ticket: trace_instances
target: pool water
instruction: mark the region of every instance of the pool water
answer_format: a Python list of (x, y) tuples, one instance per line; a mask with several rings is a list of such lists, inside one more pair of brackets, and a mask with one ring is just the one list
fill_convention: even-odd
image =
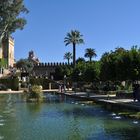
[(118, 115), (116, 113), (105, 110), (101, 106), (97, 105), (89, 105), (84, 102), (75, 100), (64, 96), (53, 94), (46, 94), (46, 103), (26, 103), (24, 95), (18, 94), (9, 94), (7, 95), (0, 95), (0, 139), (7, 140), (140, 140), (140, 121), (133, 119), (128, 119)]

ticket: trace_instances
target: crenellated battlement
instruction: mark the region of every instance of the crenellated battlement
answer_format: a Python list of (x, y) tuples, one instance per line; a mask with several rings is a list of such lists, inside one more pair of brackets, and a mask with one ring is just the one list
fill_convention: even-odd
[(33, 71), (34, 75), (39, 76), (45, 76), (50, 77), (52, 73), (55, 73), (56, 68), (60, 67), (63, 66), (61, 67), (66, 66), (71, 66), (72, 68), (73, 64), (74, 63), (70, 63), (70, 64), (62, 62), (63, 63), (59, 62), (55, 62), (57, 63), (49, 62), (51, 63), (39, 63), (35, 65), (34, 64), (34, 68)]
[(53, 62), (55, 63), (51, 62), (49, 63), (39, 63), (34, 66), (37, 67), (50, 67), (63, 66), (68, 66), (68, 65), (72, 66), (73, 64), (74, 63), (70, 63), (70, 64), (62, 62), (63, 63), (59, 62)]

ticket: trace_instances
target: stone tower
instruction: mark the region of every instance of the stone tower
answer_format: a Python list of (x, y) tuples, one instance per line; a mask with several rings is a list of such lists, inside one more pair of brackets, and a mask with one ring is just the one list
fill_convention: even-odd
[(39, 63), (39, 59), (35, 56), (34, 51), (30, 50), (32, 51), (29, 51), (29, 53), (28, 60), (32, 61), (34, 64), (38, 64)]
[(8, 41), (8, 66), (14, 67), (13, 66), (15, 62), (14, 57), (14, 40), (11, 36)]
[(15, 63), (14, 58), (14, 39), (12, 37), (8, 37), (10, 38), (3, 40), (1, 45), (0, 46), (0, 67), (8, 68), (9, 67), (13, 67), (14, 63)]

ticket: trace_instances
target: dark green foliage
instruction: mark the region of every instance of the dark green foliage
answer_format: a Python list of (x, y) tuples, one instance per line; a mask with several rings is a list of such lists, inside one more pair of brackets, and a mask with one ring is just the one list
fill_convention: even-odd
[(66, 52), (64, 55), (64, 60), (65, 58), (68, 62), (68, 66), (70, 62), (70, 59), (72, 59), (72, 53), (70, 52)]
[(14, 90), (19, 90), (19, 81), (18, 77), (12, 77), (11, 89)]
[(63, 69), (62, 67), (58, 67), (55, 69), (54, 80), (62, 80), (64, 76)]
[(0, 84), (2, 84), (6, 86), (8, 88), (14, 90), (18, 90), (19, 88), (19, 81), (18, 77), (9, 77), (11, 78), (4, 79), (0, 79)]
[(92, 58), (97, 56), (95, 50), (96, 49), (88, 48), (85, 50), (85, 57), (89, 58), (90, 63), (92, 59)]
[(1, 69), (2, 67), (6, 68), (8, 63), (8, 60), (5, 58), (1, 58), (0, 61), (0, 65)]
[(76, 64), (81, 63), (83, 62), (84, 64), (85, 60), (85, 59), (81, 57), (80, 57), (76, 60)]
[(53, 84), (51, 85), (52, 89), (58, 89), (59, 85), (58, 87), (58, 83), (57, 85), (53, 80), (51, 80), (44, 78), (38, 78), (30, 77), (30, 84), (33, 85), (40, 85), (44, 88), (42, 89), (49, 89), (49, 83)]
[(104, 53), (101, 59), (101, 71), (100, 76), (101, 80), (105, 81), (106, 80), (115, 80), (116, 78), (116, 73), (115, 69), (116, 69), (115, 63), (115, 59), (114, 54), (105, 53), (105, 55)]
[(86, 68), (84, 74), (84, 80), (87, 82), (92, 82), (98, 80), (98, 76), (99, 76), (97, 65), (94, 64), (96, 63), (88, 63), (86, 66)]
[(4, 84), (0, 84), (0, 90), (2, 91), (7, 90), (7, 88)]
[(117, 48), (114, 52), (112, 51), (108, 53), (106, 53), (102, 56), (101, 61), (101, 72), (100, 74), (101, 80), (108, 81), (108, 80), (115, 81), (117, 80), (122, 81), (130, 80), (134, 81), (135, 80), (139, 80), (140, 78), (140, 50), (136, 47), (138, 46), (133, 46), (129, 51), (122, 48)]
[(70, 76), (72, 72), (72, 67), (67, 65), (68, 66), (60, 66), (55, 69), (54, 78), (54, 80), (63, 80), (64, 79), (64, 75), (68, 76), (66, 77), (70, 77)]
[(4, 39), (2, 38), (5, 37), (7, 38), (11, 33), (15, 32), (16, 29), (23, 29), (24, 25), (26, 24), (26, 20), (25, 19), (20, 17), (21, 15), (21, 13), (27, 13), (28, 11), (25, 7), (23, 1), (24, 0), (0, 0), (0, 39)]
[(99, 79), (99, 73), (100, 71), (99, 66), (100, 66), (98, 62), (88, 62), (90, 63), (81, 62), (81, 63), (79, 62), (73, 70), (71, 77), (73, 81), (78, 82), (80, 81), (81, 83), (81, 81), (92, 82)]
[(49, 87), (49, 81), (47, 79), (43, 78), (36, 78), (32, 77), (31, 79), (30, 77), (30, 84), (33, 85), (42, 85), (43, 89), (48, 89)]
[(75, 68), (74, 69), (71, 76), (72, 81), (78, 82), (79, 81), (83, 78), (80, 78), (83, 76), (78, 74), (80, 74), (80, 69), (77, 67)]
[(33, 62), (27, 59), (20, 59), (18, 62), (17, 60), (16, 67), (22, 71), (25, 71), (30, 73), (33, 69), (34, 65)]
[(84, 80), (83, 75), (85, 71), (86, 67), (86, 63), (84, 62), (79, 62), (73, 70), (71, 76), (72, 81), (78, 82), (79, 81), (83, 81)]
[(11, 88), (11, 80), (9, 79), (0, 79), (0, 84), (5, 85), (6, 88)]

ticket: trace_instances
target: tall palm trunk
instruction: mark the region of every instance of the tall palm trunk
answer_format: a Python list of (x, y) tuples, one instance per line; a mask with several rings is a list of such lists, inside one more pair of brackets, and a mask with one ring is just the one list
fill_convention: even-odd
[(91, 56), (90, 59), (90, 63), (92, 59), (92, 58)]
[(68, 66), (69, 64), (70, 59), (66, 59), (68, 60)]
[(73, 43), (73, 64), (75, 68), (76, 62), (76, 45), (77, 44)]

